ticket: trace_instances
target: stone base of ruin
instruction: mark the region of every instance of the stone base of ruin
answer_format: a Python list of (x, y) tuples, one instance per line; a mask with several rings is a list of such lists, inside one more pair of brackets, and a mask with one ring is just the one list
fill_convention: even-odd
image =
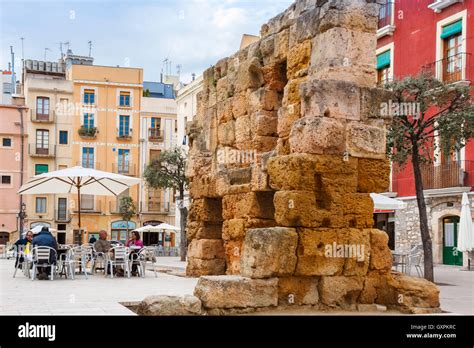
[[(380, 114), (381, 105), (390, 98), (389, 92), (376, 88), (376, 34), (379, 8), (375, 0), (297, 0), (291, 7), (262, 26), (261, 39), (205, 71), (195, 119), (187, 125), (190, 147), (187, 174), (190, 179), (190, 194), (192, 201), (188, 218), (188, 276), (200, 276), (193, 301), (181, 299), (180, 313), (234, 314), (292, 307), (309, 307), (314, 309), (367, 310), (376, 304), (407, 313), (430, 313), (439, 311), (439, 291), (435, 285), (425, 280), (391, 272), (391, 254), (386, 233), (373, 229), (373, 204), (369, 193), (386, 191), (389, 186), (390, 165), (386, 158), (385, 120)], [(149, 300), (159, 308), (161, 299)], [(145, 304), (142, 311), (145, 315), (149, 306)]]

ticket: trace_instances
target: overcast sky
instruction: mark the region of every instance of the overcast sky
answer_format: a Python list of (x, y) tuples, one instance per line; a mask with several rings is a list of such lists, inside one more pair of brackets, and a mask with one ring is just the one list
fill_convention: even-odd
[(238, 50), (241, 37), (244, 33), (258, 35), (262, 24), (288, 7), (294, 1), (290, 0), (127, 0), (96, 0), (70, 1), (44, 0), (40, 1), (0, 0), (0, 42), (1, 48), (0, 69), (6, 69), (10, 60), (10, 45), (13, 45), (16, 57), (16, 70), (20, 68), (22, 51), (20, 38), (24, 37), (24, 59), (44, 60), (46, 48), (50, 48), (46, 52), (47, 60), (56, 61), (60, 56), (59, 43), (69, 41), (74, 54), (89, 55), (88, 41), (92, 40), (92, 55), (97, 65), (117, 65), (145, 68), (145, 80), (158, 81), (160, 73), (164, 67), (163, 60), (167, 57), (171, 62), (171, 73), (176, 74), (176, 65), (181, 64), (181, 79), (185, 82), (189, 81), (193, 72), (198, 74), (221, 58), (229, 55)]

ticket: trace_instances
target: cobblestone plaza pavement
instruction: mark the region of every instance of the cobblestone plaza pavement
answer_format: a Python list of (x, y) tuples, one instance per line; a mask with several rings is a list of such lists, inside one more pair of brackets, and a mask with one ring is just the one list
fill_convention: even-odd
[[(18, 272), (16, 278), (12, 278), (13, 270), (13, 260), (0, 260), (0, 315), (136, 315), (120, 303), (136, 303), (151, 295), (181, 295), (192, 294), (198, 278), (187, 278), (159, 272), (157, 278), (148, 270), (146, 278), (106, 278), (100, 273), (86, 280), (84, 276), (78, 275), (75, 280), (56, 279), (52, 281), (32, 281), (24, 277), (22, 273)], [(474, 273), (461, 271), (457, 267), (437, 266), (435, 270), (436, 282), (440, 289), (441, 308), (446, 312), (457, 314), (474, 314)], [(159, 258), (157, 269), (179, 273), (184, 271), (185, 263), (176, 258)]]

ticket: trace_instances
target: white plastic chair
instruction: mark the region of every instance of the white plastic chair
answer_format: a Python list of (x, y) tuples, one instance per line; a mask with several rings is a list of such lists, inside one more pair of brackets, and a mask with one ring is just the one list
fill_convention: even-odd
[[(130, 278), (130, 263), (128, 257), (129, 256), (125, 247), (121, 246), (117, 246), (110, 249), (108, 253), (106, 264), (106, 269), (110, 271), (110, 275), (113, 279), (113, 266), (122, 266), (127, 274), (127, 277)], [(105, 272), (105, 276), (107, 276), (107, 272)]]
[(46, 268), (50, 268), (50, 280), (53, 280), (56, 266), (56, 261), (51, 262), (51, 257), (54, 253), (54, 259), (56, 259), (56, 252), (53, 248), (45, 246), (37, 246), (32, 249), (32, 265), (33, 263), (31, 279), (32, 281), (36, 279), (36, 272), (38, 267)]
[(70, 249), (67, 254), (66, 263), (68, 264), (69, 274), (71, 275), (72, 279), (75, 279), (76, 268), (78, 265), (80, 269), (83, 270), (86, 279), (88, 279), (86, 265), (86, 259), (84, 255), (85, 255), (82, 247), (78, 246), (77, 246)]
[(146, 271), (146, 266), (148, 262), (152, 265), (155, 276), (156, 277), (157, 277), (156, 268), (156, 260), (155, 251), (156, 251), (155, 247), (146, 247), (140, 251), (138, 260), (140, 264), (139, 271), (140, 272), (142, 277), (145, 277)]
[(415, 251), (414, 253), (410, 253), (408, 257), (407, 264), (407, 274), (411, 276), (411, 269), (413, 266), (416, 270), (419, 277), (423, 277), (423, 270), (421, 266), (423, 263), (423, 252), (419, 251)]
[[(31, 263), (24, 251), (24, 245), (20, 245), (18, 252), (17, 250), (18, 256), (18, 262), (15, 267), (15, 270), (13, 276), (14, 279), (18, 270), (18, 269), (22, 269), (22, 271), (25, 276), (25, 277), (30, 278), (30, 267)], [(22, 260), (21, 262), (19, 261)]]

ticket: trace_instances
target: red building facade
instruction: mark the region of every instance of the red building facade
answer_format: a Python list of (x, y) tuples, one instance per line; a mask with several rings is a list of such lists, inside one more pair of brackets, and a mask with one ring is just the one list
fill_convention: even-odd
[[(380, 10), (377, 51), (377, 65), (379, 82), (421, 73), (428, 73), (444, 81), (451, 83), (470, 85), (474, 75), (474, 0), (387, 0)], [(471, 192), (474, 185), (474, 141), (470, 141), (465, 148), (448, 158), (439, 153), (434, 153), (436, 159), (433, 164), (426, 165), (422, 168), (425, 193), (428, 207), (429, 222), (433, 243), (435, 263), (457, 265), (467, 262), (467, 256), (455, 250), (462, 192)], [(408, 202), (408, 208), (394, 213), (390, 218), (392, 222), (392, 237), (396, 248), (409, 249), (411, 246), (421, 244), (420, 238), (417, 205), (415, 199), (415, 186), (412, 168), (408, 165), (402, 171), (392, 166), (391, 195)], [(472, 202), (474, 196), (469, 195)]]

